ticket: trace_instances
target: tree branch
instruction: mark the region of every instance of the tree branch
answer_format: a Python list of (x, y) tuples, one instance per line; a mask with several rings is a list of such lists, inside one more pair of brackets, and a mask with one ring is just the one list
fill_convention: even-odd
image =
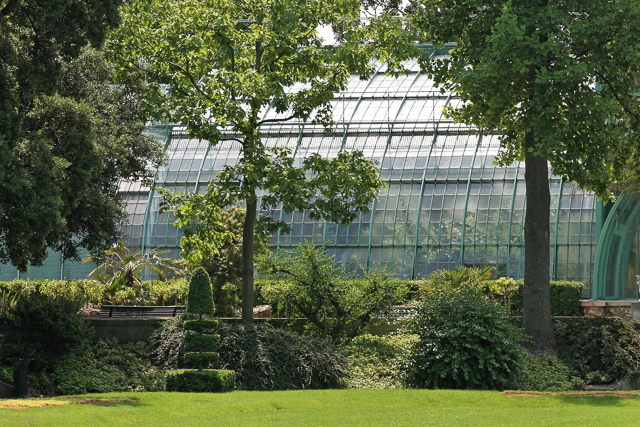
[(7, 4), (4, 6), (0, 12), (0, 16), (4, 17), (14, 12), (14, 11), (18, 6), (20, 2), (20, 0), (9, 0)]
[(627, 114), (634, 118), (636, 122), (636, 124), (640, 123), (640, 117), (639, 117), (627, 108), (623, 103), (620, 97), (617, 92), (613, 86), (606, 77), (596, 70), (596, 74), (608, 85), (611, 90), (612, 93)]

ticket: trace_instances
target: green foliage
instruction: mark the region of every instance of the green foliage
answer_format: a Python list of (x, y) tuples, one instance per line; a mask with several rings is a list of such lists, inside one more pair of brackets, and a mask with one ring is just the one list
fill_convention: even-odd
[(416, 313), (408, 320), (405, 331), (418, 336), (418, 341), (413, 344), (408, 360), (408, 380), (411, 385), (422, 388), (495, 389), (504, 389), (515, 377), (524, 356), (519, 344), (524, 338), (519, 329), (502, 317), (502, 310), (495, 303), (486, 301), (482, 293), (469, 287), (464, 287), (455, 292), (444, 290), (437, 290), (426, 294), (418, 304)]
[(528, 354), (522, 364), (519, 374), (510, 388), (517, 390), (530, 391), (559, 391), (582, 390), (584, 386), (584, 381), (577, 377), (571, 375), (570, 369), (560, 361), (554, 357), (536, 357)]
[(0, 381), (1, 381), (7, 384), (13, 385), (13, 370), (12, 366), (4, 365), (0, 365)]
[(215, 311), (212, 295), (210, 278), (206, 271), (200, 267), (195, 270), (189, 282), (189, 292), (187, 302), (187, 313), (201, 315), (213, 315)]
[(64, 258), (78, 258), (80, 246), (91, 252), (103, 251), (117, 241), (120, 226), (126, 217), (122, 201), (115, 197), (121, 180), (150, 179), (154, 168), (163, 162), (164, 156), (159, 140), (143, 134), (146, 119), (141, 116), (140, 99), (144, 92), (144, 82), (133, 74), (118, 81), (114, 77), (113, 69), (100, 52), (86, 45), (101, 46), (107, 31), (119, 24), (118, 7), (121, 0), (95, 0), (89, 1), (53, 0), (38, 8), (24, 0), (3, 1), (0, 43), (0, 156), (3, 160), (0, 170), (0, 179), (3, 183), (0, 196), (0, 261), (14, 265), (24, 272), (30, 265), (39, 266), (47, 255), (47, 248), (62, 251)]
[(640, 72), (640, 57), (636, 53), (640, 38), (635, 18), (640, 15), (640, 3), (634, 0), (584, 0), (567, 3), (563, 1), (499, 0), (494, 2), (446, 0), (419, 0), (411, 21), (424, 31), (422, 39), (440, 46), (452, 42), (450, 55), (432, 61), (425, 55), (421, 62), (423, 72), (433, 77), (435, 85), (461, 96), (459, 105), (447, 107), (447, 115), (455, 120), (500, 136), (501, 148), (495, 162), (505, 166), (524, 159), (526, 166), (526, 187), (527, 201), (524, 232), (526, 257), (525, 270), (528, 306), (523, 310), (523, 326), (536, 345), (549, 350), (553, 345), (552, 325), (549, 309), (549, 236), (548, 219), (550, 214), (549, 163), (554, 174), (588, 191), (594, 191), (600, 199), (614, 199), (610, 185), (621, 179), (625, 166), (640, 170), (640, 162), (635, 161), (640, 155), (640, 106), (634, 94), (636, 79)]
[(153, 304), (156, 305), (185, 305), (186, 303), (188, 292), (188, 281), (182, 277), (165, 281), (156, 280), (145, 283), (149, 289), (149, 296), (154, 299)]
[(186, 312), (189, 315), (199, 315), (199, 323), (190, 322), (186, 325), (192, 332), (185, 335), (184, 340), (190, 352), (185, 354), (185, 360), (188, 362), (193, 362), (197, 363), (199, 370), (217, 360), (219, 355), (210, 351), (215, 344), (219, 341), (219, 336), (211, 334), (204, 334), (204, 327), (207, 323), (202, 321), (203, 315), (213, 315), (215, 311), (212, 295), (211, 284), (208, 273), (202, 267), (198, 267), (193, 273), (189, 283), (189, 292)]
[(596, 317), (575, 319), (568, 321), (556, 320), (554, 326), (559, 356), (564, 363), (571, 369), (574, 374), (585, 380), (597, 383), (613, 380), (620, 380), (626, 378), (637, 378), (640, 374), (640, 338), (634, 329), (633, 323), (614, 318)]
[(348, 344), (340, 347), (340, 352), (346, 356), (349, 362), (349, 375), (346, 381), (347, 388), (358, 388), (377, 389), (386, 388), (393, 389), (406, 387), (406, 372), (405, 367), (406, 359), (412, 345), (417, 337), (403, 334), (380, 336), (365, 334), (351, 340)]
[[(335, 93), (344, 90), (351, 74), (367, 76), (374, 72), (373, 61), (380, 58), (396, 69), (399, 61), (416, 53), (406, 42), (413, 37), (402, 30), (402, 23), (389, 17), (373, 18), (368, 26), (359, 26), (359, 21), (343, 18), (360, 16), (360, 6), (358, 0), (287, 0), (276, 2), (261, 0), (242, 1), (194, 0), (187, 9), (181, 1), (152, 0), (127, 2), (122, 13), (124, 24), (114, 35), (113, 48), (123, 60), (123, 67), (141, 69), (156, 83), (152, 95), (146, 98), (150, 113), (159, 119), (183, 124), (191, 137), (204, 139), (215, 145), (224, 140), (233, 140), (243, 145), (237, 163), (222, 170), (203, 195), (187, 193), (181, 197), (166, 190), (162, 193), (174, 212), (187, 212), (184, 222), (188, 226), (186, 246), (194, 249), (193, 254), (215, 254), (217, 246), (226, 242), (229, 235), (219, 231), (221, 210), (245, 201), (248, 213), (245, 220), (247, 238), (241, 243), (251, 253), (256, 222), (257, 191), (261, 190), (261, 209), (268, 211), (278, 208), (285, 212), (306, 211), (311, 218), (347, 224), (355, 219), (358, 211), (368, 212), (370, 203), (384, 183), (379, 177), (376, 164), (359, 153), (342, 151), (328, 158), (315, 154), (304, 159), (299, 168), (290, 149), (266, 144), (262, 141), (263, 124), (296, 120), (309, 121), (328, 127), (333, 124), (331, 101)], [(349, 36), (335, 46), (324, 46), (317, 27), (339, 23), (347, 27), (345, 34)], [(249, 265), (243, 279), (243, 319), (252, 320), (253, 267)], [(286, 224), (269, 222), (265, 217), (257, 224), (273, 231)], [(281, 118), (263, 118), (261, 110), (270, 108)], [(386, 34), (375, 43), (363, 42), (379, 32)], [(305, 88), (296, 92), (286, 89), (297, 83), (305, 83)], [(164, 90), (167, 83), (173, 90)], [(191, 34), (186, 41), (183, 34)]]
[(99, 265), (88, 276), (95, 276), (101, 281), (105, 282), (105, 290), (104, 295), (107, 300), (113, 304), (121, 304), (127, 300), (134, 299), (138, 301), (142, 300), (141, 290), (142, 286), (140, 275), (146, 267), (157, 275), (163, 276), (166, 270), (177, 271), (171, 261), (159, 256), (168, 252), (168, 250), (161, 251), (155, 250), (143, 254), (138, 250), (131, 252), (122, 241), (119, 244), (100, 254), (88, 256), (83, 262), (93, 262)]
[(268, 325), (256, 325), (254, 329), (222, 323), (219, 331), (221, 338), (218, 349), (221, 356), (219, 364), (222, 369), (235, 369), (237, 376), (237, 388), (245, 390), (275, 390), (335, 388), (347, 373), (347, 361), (334, 347), (325, 341), (283, 330), (275, 329)]
[(232, 391), (235, 387), (236, 376), (234, 371), (228, 370), (203, 370), (199, 371), (185, 370), (175, 370), (166, 373), (166, 387), (167, 391), (185, 392), (225, 392)]
[(53, 377), (60, 394), (68, 395), (73, 394), (102, 393), (118, 391), (156, 391), (164, 389), (164, 379), (162, 373), (150, 365), (149, 361), (144, 357), (145, 351), (145, 343), (130, 344), (119, 346), (114, 339), (76, 348), (71, 354), (60, 361), (56, 366)]
[(188, 320), (184, 322), (184, 329), (189, 331), (202, 332), (206, 330), (215, 330), (218, 326), (218, 320)]
[(185, 330), (184, 326), (185, 322), (184, 316), (180, 315), (166, 320), (162, 323), (160, 327), (153, 332), (149, 339), (149, 343), (147, 351), (147, 355), (151, 360), (154, 365), (165, 371), (172, 369), (184, 368), (184, 358), (185, 348), (184, 344)]
[(89, 342), (94, 332), (87, 322), (78, 313), (81, 302), (62, 298), (52, 299), (36, 291), (19, 300), (14, 308), (9, 312), (5, 318), (7, 326), (11, 332), (3, 336), (0, 342), (0, 359), (11, 357), (35, 358), (31, 365), (32, 369), (52, 369), (57, 362), (68, 355), (75, 348)]
[(106, 283), (91, 279), (83, 279), (75, 281), (53, 280), (22, 280), (18, 279), (7, 282), (0, 282), (0, 314), (5, 312), (16, 305), (19, 299), (37, 290), (41, 293), (53, 299), (62, 298), (84, 299), (87, 304), (101, 304), (106, 301), (128, 303), (140, 305), (163, 305), (167, 302), (177, 305), (185, 304), (189, 285), (185, 279), (178, 278), (163, 282), (155, 280), (149, 281), (143, 281), (131, 288), (122, 289), (114, 292)]
[(451, 270), (440, 269), (433, 272), (420, 286), (421, 291), (428, 292), (439, 289), (444, 290), (455, 291), (465, 287), (477, 287), (480, 282), (488, 280), (492, 277), (492, 267), (476, 268), (466, 267), (462, 265)]
[(208, 366), (214, 363), (219, 360), (219, 354), (215, 352), (209, 352), (201, 351), (199, 352), (187, 352), (184, 357), (186, 362), (196, 366)]
[(290, 252), (275, 254), (270, 253), (259, 260), (260, 268), (265, 278), (269, 279), (261, 289), (262, 295), (275, 307), (284, 304), (291, 306), (290, 314), (308, 318), (318, 329), (319, 333), (336, 343), (349, 340), (361, 332), (377, 313), (388, 309), (394, 304), (401, 302), (407, 295), (409, 289), (390, 279), (390, 270), (372, 268), (365, 272), (363, 276), (356, 280), (353, 276), (346, 276), (341, 267), (334, 264), (333, 257), (328, 255), (326, 246), (316, 247), (306, 241)]
[(608, 185), (617, 180), (624, 164), (637, 153), (640, 108), (635, 100), (635, 79), (640, 71), (640, 58), (635, 55), (636, 44), (640, 42), (640, 34), (632, 17), (640, 15), (640, 4), (632, 0), (615, 0), (608, 2), (589, 0), (566, 4), (562, 2), (533, 2), (525, 0), (502, 0), (491, 6), (491, 13), (484, 13), (485, 3), (466, 3), (463, 7), (453, 0), (440, 0), (435, 2), (421, 1), (423, 7), (414, 22), (425, 30), (425, 38), (436, 44), (458, 42), (444, 61), (427, 61), (423, 63), (425, 70), (433, 75), (437, 83), (461, 95), (464, 101), (470, 101), (455, 111), (448, 110), (455, 119), (503, 134), (499, 161), (505, 165), (525, 156), (524, 138), (527, 133), (534, 135), (535, 145), (529, 149), (550, 162), (555, 174), (577, 183), (584, 189), (595, 191), (601, 199), (610, 197)]
[[(216, 312), (219, 317), (232, 317), (240, 306), (242, 291), (243, 257), (242, 253), (243, 239), (243, 227), (246, 215), (246, 210), (238, 207), (232, 207), (221, 212), (219, 219), (223, 229), (233, 234), (232, 239), (226, 243), (217, 247), (217, 253), (202, 260), (199, 264), (205, 268), (212, 279), (212, 286)], [(254, 232), (254, 256), (261, 255), (267, 251), (270, 234), (262, 227), (258, 227)], [(181, 239), (181, 246), (185, 239)], [(188, 206), (194, 205), (190, 202)], [(181, 255), (185, 253), (184, 249)]]
[[(584, 285), (582, 282), (562, 281), (550, 281), (551, 314), (554, 316), (577, 316), (581, 314), (579, 303), (584, 290)], [(511, 315), (522, 315), (523, 311), (523, 292), (524, 280), (520, 279), (515, 282), (516, 289), (512, 291), (510, 299), (511, 303)], [(481, 288), (488, 294), (492, 294), (496, 296), (502, 296), (502, 294), (492, 290), (499, 286), (496, 281), (486, 281), (482, 283)]]
[(220, 341), (220, 337), (217, 335), (193, 334), (185, 335), (185, 344), (192, 348), (196, 348), (196, 349), (213, 347)]

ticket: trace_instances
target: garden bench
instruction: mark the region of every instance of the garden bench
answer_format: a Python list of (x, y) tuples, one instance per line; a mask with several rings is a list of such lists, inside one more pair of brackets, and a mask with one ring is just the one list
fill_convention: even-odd
[(135, 317), (158, 318), (166, 318), (173, 317), (185, 313), (185, 306), (133, 306), (111, 305), (102, 305), (100, 311), (99, 318), (120, 318)]

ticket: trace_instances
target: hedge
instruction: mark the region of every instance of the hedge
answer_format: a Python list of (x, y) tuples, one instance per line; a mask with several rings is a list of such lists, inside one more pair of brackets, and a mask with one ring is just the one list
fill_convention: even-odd
[[(573, 316), (580, 315), (580, 306), (579, 302), (582, 296), (584, 286), (583, 282), (561, 281), (550, 281), (551, 314), (554, 316)], [(511, 315), (522, 315), (523, 311), (523, 293), (524, 279), (516, 280), (517, 289), (511, 296)], [(488, 290), (489, 286), (493, 281), (487, 281), (483, 283), (483, 288), (488, 295), (492, 293)], [(497, 300), (503, 296), (494, 295)]]
[(207, 369), (202, 371), (181, 369), (167, 372), (165, 378), (167, 391), (185, 392), (226, 392), (231, 391), (235, 388), (236, 378), (235, 372), (231, 370), (219, 370)]

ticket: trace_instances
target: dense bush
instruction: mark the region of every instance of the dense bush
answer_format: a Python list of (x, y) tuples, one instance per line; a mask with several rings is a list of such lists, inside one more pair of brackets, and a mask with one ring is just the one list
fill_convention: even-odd
[(96, 344), (76, 348), (71, 355), (63, 360), (56, 366), (53, 377), (59, 393), (65, 395), (74, 394), (114, 392), (119, 391), (155, 391), (164, 389), (164, 381), (162, 372), (151, 366), (150, 362), (145, 357), (145, 343), (130, 344), (119, 346), (114, 339), (108, 341), (100, 341)]
[(323, 389), (336, 387), (347, 372), (347, 360), (332, 345), (322, 340), (279, 329), (275, 329), (269, 325), (257, 325), (253, 328), (246, 328), (240, 325), (230, 325), (222, 323), (218, 331), (221, 337), (218, 349), (220, 356), (219, 366), (223, 369), (233, 369), (237, 373), (237, 388), (247, 390)]
[(162, 323), (160, 327), (153, 332), (149, 340), (149, 345), (147, 349), (147, 356), (151, 359), (153, 364), (163, 370), (181, 369), (185, 367), (184, 354), (184, 338), (185, 334), (184, 321), (184, 316), (182, 315), (168, 319)]
[[(579, 302), (582, 297), (584, 286), (583, 282), (561, 281), (550, 281), (550, 290), (551, 312), (553, 316), (576, 316), (580, 315), (580, 306)], [(510, 295), (511, 315), (522, 315), (523, 309), (523, 293), (524, 279), (516, 280), (516, 290)], [(501, 296), (492, 293), (491, 289), (497, 281), (484, 281), (482, 284), (483, 291), (487, 294), (496, 296), (498, 300), (502, 300)]]
[(340, 348), (340, 352), (346, 356), (349, 362), (349, 374), (346, 380), (346, 386), (352, 388), (366, 388), (370, 389), (393, 388), (403, 388), (406, 383), (405, 365), (407, 356), (412, 344), (418, 337), (411, 335), (399, 334), (380, 336), (366, 334), (355, 338), (349, 343)]
[(426, 294), (419, 303), (415, 314), (407, 321), (406, 332), (417, 335), (418, 339), (412, 346), (408, 359), (408, 380), (411, 385), (422, 388), (495, 389), (504, 389), (514, 379), (525, 356), (518, 343), (523, 339), (521, 331), (502, 317), (502, 310), (496, 303), (485, 301), (485, 295), (471, 287), (461, 287), (459, 291), (435, 290)]
[[(217, 366), (222, 369), (233, 369), (237, 375), (237, 388), (247, 390), (320, 389), (335, 387), (347, 373), (348, 367), (347, 360), (330, 344), (319, 339), (273, 328), (269, 325), (255, 325), (255, 329), (247, 329), (243, 326), (221, 322), (217, 331), (221, 338), (216, 350), (221, 354)], [(167, 370), (194, 367), (185, 361), (184, 333), (184, 316), (179, 316), (165, 322), (151, 337), (148, 353), (155, 365)]]
[(15, 307), (4, 317), (10, 332), (2, 337), (0, 341), (0, 360), (4, 360), (8, 357), (19, 357), (36, 359), (30, 365), (30, 369), (37, 370), (45, 369), (51, 370), (56, 363), (67, 356), (74, 348), (88, 343), (93, 335), (93, 331), (89, 324), (77, 313), (83, 301), (64, 298), (52, 298), (33, 290), (28, 296), (20, 298)]
[(527, 354), (519, 373), (513, 384), (509, 387), (517, 390), (530, 391), (557, 391), (580, 390), (584, 387), (584, 381), (579, 378), (572, 375), (569, 368), (555, 357), (537, 357)]
[(616, 318), (597, 317), (574, 319), (567, 321), (555, 320), (554, 325), (554, 330), (559, 356), (563, 361), (576, 375), (590, 383), (600, 383), (627, 378), (635, 378), (640, 376), (640, 338), (634, 329), (633, 323), (625, 322)]
[(236, 376), (234, 371), (230, 370), (204, 370), (200, 371), (190, 370), (176, 370), (167, 372), (166, 377), (166, 390), (180, 392), (223, 392), (232, 391), (235, 387), (235, 382)]

